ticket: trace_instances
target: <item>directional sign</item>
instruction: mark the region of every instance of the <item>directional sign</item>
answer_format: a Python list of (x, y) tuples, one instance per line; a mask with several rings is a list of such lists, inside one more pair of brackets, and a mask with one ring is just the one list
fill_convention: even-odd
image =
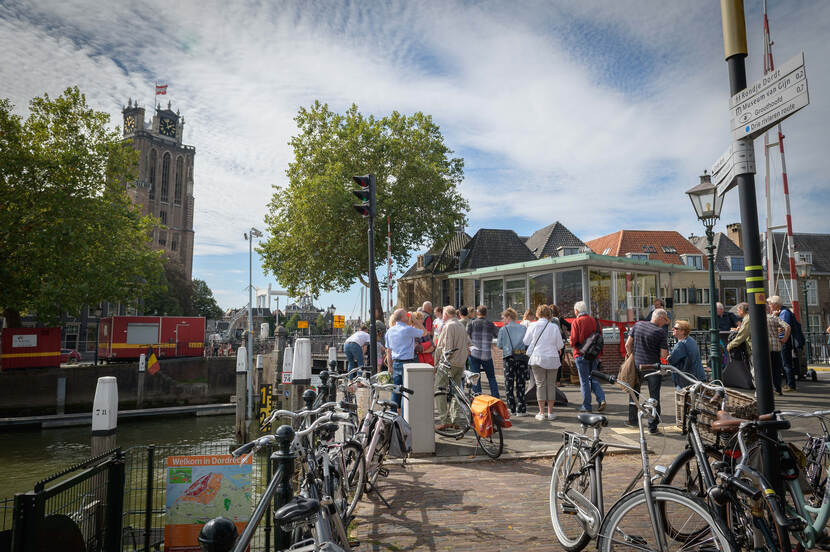
[(754, 174), (755, 170), (754, 147), (752, 142), (747, 140), (740, 140), (733, 143), (715, 163), (711, 169), (711, 178), (712, 184), (716, 186), (719, 195), (723, 195), (736, 184), (735, 178), (741, 174)]
[(302, 321), (302, 320), (297, 322), (297, 328), (301, 329), (308, 328), (309, 323), (307, 322), (309, 321)]
[(730, 126), (734, 140), (753, 139), (762, 134), (769, 128), (783, 120), (809, 104), (809, 96), (803, 52), (759, 80), (733, 96), (730, 100)]
[(335, 328), (344, 328), (345, 326), (345, 316), (343, 315), (334, 315), (333, 326)]

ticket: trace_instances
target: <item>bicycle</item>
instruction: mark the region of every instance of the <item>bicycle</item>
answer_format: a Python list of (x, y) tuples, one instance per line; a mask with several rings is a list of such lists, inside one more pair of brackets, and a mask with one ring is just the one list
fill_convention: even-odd
[[(451, 376), (451, 367), (448, 358), (456, 349), (442, 351), (442, 357), (435, 369), (446, 377), (448, 384), (447, 388), (440, 387), (435, 390), (434, 397), (436, 409), (434, 415), (435, 432), (440, 435), (461, 440), (472, 428), (478, 444), (488, 457), (495, 459), (499, 457), (503, 450), (503, 435), (502, 426), (504, 421), (496, 412), (490, 412), (493, 417), (492, 432), (489, 436), (482, 436), (473, 424), (471, 406), (474, 395), (472, 388), (480, 380), (480, 374), (464, 370), (462, 374), (462, 386), (458, 385)], [(451, 423), (447, 424), (442, 411), (442, 406), (446, 408)]]
[[(650, 398), (640, 402), (638, 394), (629, 386), (601, 372), (592, 371), (591, 376), (618, 385), (628, 393), (638, 410), (639, 446), (603, 442), (600, 438), (601, 427), (608, 426), (607, 416), (582, 412), (578, 417), (584, 433), (565, 432), (563, 443), (554, 460), (549, 494), (551, 522), (557, 538), (566, 550), (573, 552), (584, 548), (592, 538), (597, 537), (597, 547), (600, 552), (620, 548), (667, 551), (677, 547), (682, 551), (689, 548), (734, 551), (735, 546), (724, 523), (713, 515), (706, 503), (676, 488), (654, 484), (649, 462), (644, 421), (656, 419), (656, 401)], [(640, 450), (642, 467), (621, 496), (605, 515), (602, 485), (602, 461), (607, 450), (613, 448)], [(668, 532), (667, 527), (689, 529), (687, 538), (679, 538), (682, 534)], [(643, 488), (632, 490), (639, 479)], [(586, 435), (585, 430), (593, 429), (593, 436)]]

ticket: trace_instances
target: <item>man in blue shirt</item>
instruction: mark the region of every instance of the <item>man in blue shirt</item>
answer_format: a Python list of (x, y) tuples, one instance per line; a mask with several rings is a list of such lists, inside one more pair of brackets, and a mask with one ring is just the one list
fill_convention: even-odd
[[(403, 364), (415, 362), (415, 339), (426, 335), (428, 332), (416, 318), (410, 318), (407, 312), (403, 309), (397, 309), (393, 315), (394, 326), (388, 329), (385, 336), (385, 345), (387, 349), (387, 364), (391, 369), (394, 385), (403, 385)], [(394, 393), (392, 399), (400, 410), (402, 399), (400, 394)]]

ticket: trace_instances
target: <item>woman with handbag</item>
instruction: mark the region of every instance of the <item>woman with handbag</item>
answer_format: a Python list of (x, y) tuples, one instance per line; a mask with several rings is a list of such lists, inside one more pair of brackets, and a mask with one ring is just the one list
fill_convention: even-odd
[(529, 358), (529, 364), (534, 377), (537, 391), (537, 400), (539, 407), (539, 412), (536, 416), (536, 420), (555, 420), (556, 416), (553, 412), (556, 395), (556, 377), (560, 364), (559, 352), (564, 344), (558, 324), (550, 324), (551, 311), (547, 305), (538, 305), (536, 313), (538, 320), (529, 326), (523, 341), (525, 345), (530, 345), (527, 351)]
[(525, 394), (527, 371), (527, 358), (523, 341), (527, 329), (517, 322), (518, 314), (513, 308), (507, 308), (502, 314), (502, 320), (504, 324), (499, 331), (497, 339), (497, 347), (502, 350), (506, 394), (508, 407), (512, 416), (522, 417), (527, 415), (526, 409)]

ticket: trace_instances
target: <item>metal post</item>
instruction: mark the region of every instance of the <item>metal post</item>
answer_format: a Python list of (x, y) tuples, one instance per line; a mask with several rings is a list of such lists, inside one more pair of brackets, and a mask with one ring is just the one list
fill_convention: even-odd
[(711, 226), (707, 225), (706, 229), (708, 261), (709, 288), (710, 294), (710, 330), (709, 365), (712, 372), (713, 381), (721, 379), (720, 364), (720, 341), (716, 307), (714, 266), (715, 262), (714, 245), (714, 233)]
[(146, 481), (145, 504), (144, 545), (144, 552), (150, 552), (151, 548), (152, 519), (153, 507), (154, 462), (154, 444), (147, 447), (147, 472)]
[[(747, 283), (747, 297), (749, 308), (753, 364), (755, 368), (756, 392), (759, 414), (767, 414), (775, 410), (766, 319), (766, 297), (763, 285), (763, 271), (759, 235), (757, 204), (755, 189), (754, 174), (742, 174), (737, 176)], [(742, 0), (721, 0), (721, 5), (725, 58), (727, 63), (730, 85), (730, 94), (734, 95), (746, 88), (745, 58), (747, 54), (745, 20)], [(779, 462), (776, 448), (777, 430), (766, 428), (765, 432), (769, 439), (762, 440), (762, 468), (764, 473), (775, 485), (778, 491), (782, 491), (782, 480), (778, 475)]]
[(105, 523), (106, 531), (106, 550), (121, 550), (121, 545), (125, 476), (125, 465), (124, 454), (119, 448), (108, 464), (108, 474), (106, 508), (106, 519)]
[(252, 372), (253, 336), (252, 305), (252, 254), (253, 228), (252, 227), (249, 232), (249, 293), (248, 316), (248, 348), (247, 352), (248, 358), (248, 368), (247, 385), (248, 397), (247, 420), (252, 420), (252, 415), (253, 393)]
[[(374, 293), (375, 279), (374, 240), (374, 232), (373, 228), (374, 222), (374, 214), (372, 213), (368, 218), (368, 245), (369, 267), (369, 292), (370, 314), (370, 366), (373, 374), (378, 372), (377, 359), (377, 349), (376, 310), (376, 302)], [(375, 191), (372, 185), (372, 196), (374, 196)]]
[[(803, 278), (804, 284), (804, 291), (805, 299), (804, 303), (805, 313), (804, 319), (805, 323), (805, 332), (804, 336), (805, 342), (804, 344), (807, 367), (809, 370), (810, 356), (810, 341), (809, 336), (810, 332), (809, 317), (808, 290), (809, 281), (806, 277)], [(796, 358), (796, 362), (798, 370), (797, 374), (801, 374), (801, 369), (800, 364)]]
[[(276, 471), (281, 471), (282, 475), (280, 484), (276, 491), (274, 502), (274, 508), (275, 512), (290, 501), (293, 495), (291, 482), (294, 472), (294, 455), (291, 451), (291, 444), (294, 438), (295, 432), (289, 425), (282, 425), (276, 432), (279, 444), (279, 451), (274, 453), (271, 458), (277, 465)], [(283, 550), (291, 546), (291, 535), (276, 524), (274, 530), (274, 550)]]

